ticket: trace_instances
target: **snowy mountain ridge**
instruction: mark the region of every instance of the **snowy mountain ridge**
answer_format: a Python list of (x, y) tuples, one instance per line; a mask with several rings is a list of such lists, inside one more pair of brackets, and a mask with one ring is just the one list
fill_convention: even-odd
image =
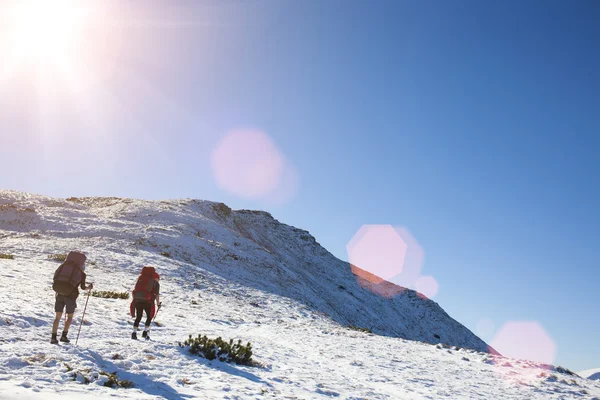
[(337, 259), (318, 244), (314, 237), (306, 231), (280, 223), (265, 211), (233, 210), (221, 203), (193, 200), (149, 201), (113, 198), (71, 198), (62, 200), (39, 196), (3, 192), (1, 206), (4, 210), (0, 216), (0, 226), (23, 232), (35, 232), (44, 237), (61, 238), (74, 237), (117, 242), (121, 249), (143, 250), (160, 254), (171, 260), (197, 266), (234, 282), (296, 300), (329, 316), (340, 324), (367, 328), (378, 334), (432, 343), (442, 343), (487, 352), (489, 347), (466, 328), (446, 314), (437, 303), (419, 296), (416, 292), (388, 283), (396, 295), (388, 299), (364, 288), (365, 282), (359, 284), (349, 264)]
[[(510, 359), (487, 352), (487, 346), (433, 302), (386, 282), (383, 288), (360, 286), (365, 274), (332, 256), (307, 232), (278, 222), (265, 212), (232, 210), (220, 203), (192, 200), (150, 201), (110, 198), (80, 198), (58, 199), (0, 189), (0, 400), (83, 399), (315, 399), (336, 397), (346, 399), (600, 399), (600, 382), (579, 377), (561, 368), (523, 360)], [(73, 342), (81, 326), (79, 344), (49, 344), (54, 302), (51, 277), (60, 262), (48, 257), (74, 249), (88, 253), (87, 275), (97, 290), (130, 292), (143, 265), (154, 265), (161, 275), (161, 308), (149, 342), (130, 340), (132, 325), (128, 300), (80, 296), (70, 337)], [(252, 342), (257, 367), (244, 366), (197, 358), (178, 346), (190, 333)], [(107, 373), (132, 382), (134, 388), (106, 388)], [(378, 335), (351, 330), (347, 325), (373, 329)], [(376, 295), (373, 291), (392, 293), (392, 298)], [(81, 312), (89, 299), (84, 319)]]

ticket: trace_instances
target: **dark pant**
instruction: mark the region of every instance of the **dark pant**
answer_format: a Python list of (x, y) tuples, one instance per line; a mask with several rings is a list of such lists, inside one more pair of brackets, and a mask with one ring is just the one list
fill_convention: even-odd
[(142, 317), (143, 312), (146, 312), (147, 317), (145, 325), (148, 326), (151, 324), (153, 316), (153, 303), (155, 302), (140, 300), (136, 300), (135, 302), (136, 318), (134, 324), (134, 328), (138, 327)]
[(76, 303), (76, 299), (62, 295), (56, 293), (55, 306), (55, 312), (60, 313), (64, 312), (64, 309), (66, 308), (67, 314), (73, 314), (77, 306)]

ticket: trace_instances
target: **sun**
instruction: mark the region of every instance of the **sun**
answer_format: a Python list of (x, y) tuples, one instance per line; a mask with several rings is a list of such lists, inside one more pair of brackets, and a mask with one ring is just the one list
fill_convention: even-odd
[(88, 18), (88, 11), (84, 6), (84, 1), (70, 0), (20, 0), (7, 10), (5, 21), (6, 25), (5, 36), (12, 48), (12, 52), (20, 63), (32, 63), (45, 66), (49, 64), (63, 64), (73, 57), (84, 34)]

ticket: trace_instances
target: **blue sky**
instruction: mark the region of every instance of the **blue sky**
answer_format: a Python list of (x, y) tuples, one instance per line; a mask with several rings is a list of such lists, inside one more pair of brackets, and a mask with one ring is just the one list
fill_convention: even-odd
[[(441, 290), (435, 299), (452, 316), (475, 332), (478, 321), (490, 319), (498, 330), (505, 321), (539, 321), (557, 344), (557, 363), (575, 370), (600, 367), (600, 355), (595, 334), (600, 332), (598, 281), (600, 273), (598, 191), (600, 136), (600, 57), (598, 50), (600, 6), (594, 1), (565, 2), (397, 1), (190, 1), (117, 1), (70, 60), (73, 64), (67, 74), (41, 62), (18, 65), (0, 84), (0, 187), (64, 197), (90, 195), (139, 197), (153, 199), (188, 197), (222, 201), (235, 208), (267, 208), (278, 220), (309, 230), (323, 246), (339, 257), (347, 260), (346, 245), (363, 224), (390, 224), (408, 227), (425, 252), (424, 274), (435, 276)], [(296, 171), (299, 183), (294, 196), (283, 203), (239, 196), (218, 186), (211, 168), (211, 153), (229, 131), (242, 128), (262, 130)]]

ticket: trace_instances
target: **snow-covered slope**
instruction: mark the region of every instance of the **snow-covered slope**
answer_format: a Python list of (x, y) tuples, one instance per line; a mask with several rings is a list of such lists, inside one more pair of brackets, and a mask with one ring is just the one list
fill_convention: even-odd
[(600, 368), (595, 368), (597, 369), (592, 369), (579, 372), (578, 371), (578, 375), (582, 377), (587, 379), (596, 380), (600, 381)]
[[(319, 245), (308, 232), (280, 223), (267, 213), (258, 211), (233, 211), (223, 204), (194, 200), (150, 201), (110, 198), (86, 198), (61, 200), (15, 192), (2, 192), (0, 199), (0, 227), (6, 231), (6, 239), (22, 238), (24, 233), (38, 233), (34, 243), (52, 246), (60, 239), (80, 238), (86, 240), (85, 248), (93, 258), (98, 250), (118, 250), (134, 255), (142, 251), (157, 255), (162, 254), (180, 268), (209, 271), (233, 282), (296, 300), (315, 310), (322, 312), (341, 324), (368, 328), (379, 334), (433, 343), (443, 343), (487, 352), (487, 345), (462, 325), (447, 315), (437, 303), (419, 296), (412, 290), (398, 290), (395, 296), (387, 298), (364, 288), (365, 282), (360, 285), (348, 264), (336, 258)], [(4, 247), (7, 252), (18, 251), (22, 241), (7, 241)], [(34, 251), (31, 256), (44, 256), (43, 252)], [(66, 251), (62, 244), (53, 251)], [(120, 268), (110, 262), (107, 267)]]
[[(405, 290), (389, 300), (361, 287), (347, 265), (323, 250), (307, 232), (279, 223), (264, 212), (231, 211), (222, 204), (189, 200), (157, 202), (107, 198), (61, 200), (0, 190), (0, 254), (11, 255), (15, 258), (0, 260), (0, 399), (87, 398), (164, 398), (171, 399), (206, 398), (315, 398), (338, 397), (350, 399), (492, 398), (497, 399), (600, 398), (600, 383), (570, 375), (545, 365), (510, 359), (470, 349), (486, 350), (485, 344), (433, 303)], [(58, 263), (47, 258), (49, 254), (64, 253), (72, 249), (84, 250), (89, 256), (87, 272), (98, 290), (130, 291), (142, 265), (155, 265), (161, 274), (163, 307), (157, 318), (162, 326), (153, 328), (151, 342), (131, 341), (127, 300), (90, 298), (78, 345), (49, 345), (49, 336), (53, 315), (53, 293), (50, 280)], [(247, 367), (203, 360), (190, 356), (176, 345), (189, 335), (199, 333), (251, 341), (259, 367)], [(119, 378), (134, 381), (133, 389), (112, 389), (102, 386), (101, 371), (117, 372)], [(74, 340), (86, 297), (82, 297), (70, 337)], [(350, 324), (370, 328), (384, 336), (358, 332), (345, 327)], [(434, 342), (433, 334), (455, 347), (411, 341)]]

